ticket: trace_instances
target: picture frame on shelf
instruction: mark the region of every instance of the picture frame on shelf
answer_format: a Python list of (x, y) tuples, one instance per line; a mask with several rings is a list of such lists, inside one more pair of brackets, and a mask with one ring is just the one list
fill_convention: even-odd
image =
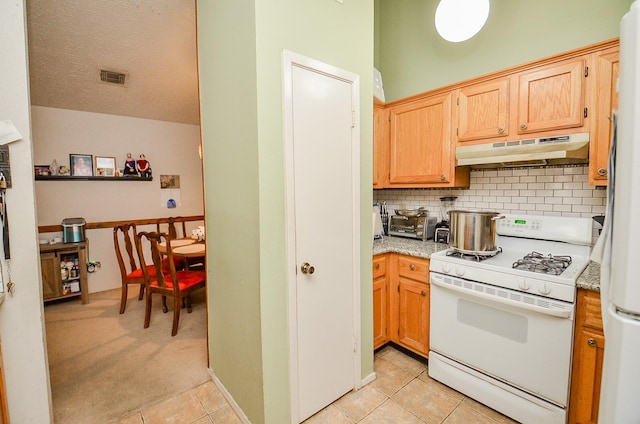
[(46, 176), (50, 175), (50, 169), (49, 165), (35, 165), (34, 168), (34, 174), (37, 176)]
[(93, 176), (93, 156), (89, 154), (69, 154), (70, 161), (71, 176)]
[(115, 157), (95, 156), (95, 168), (97, 176), (103, 176), (112, 177), (116, 176), (116, 161)]

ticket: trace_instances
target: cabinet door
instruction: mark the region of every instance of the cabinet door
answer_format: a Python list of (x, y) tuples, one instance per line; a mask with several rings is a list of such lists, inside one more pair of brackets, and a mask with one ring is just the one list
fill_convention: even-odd
[(518, 95), (518, 134), (525, 134), (560, 129), (582, 127), (584, 116), (584, 77), (585, 67), (583, 57), (537, 68), (531, 71), (520, 73), (518, 77), (519, 90)]
[(573, 385), (571, 396), (572, 400), (571, 411), (575, 419), (570, 422), (581, 423), (596, 423), (598, 418), (601, 377), (604, 353), (604, 337), (602, 332), (586, 328), (581, 328), (576, 336), (576, 356), (574, 360), (578, 361), (573, 377), (579, 383)]
[(388, 130), (389, 126), (388, 111), (379, 105), (374, 105), (373, 149), (373, 188), (385, 188), (388, 184), (388, 143)]
[(373, 323), (374, 333), (374, 340), (373, 338), (374, 349), (376, 349), (387, 342), (387, 317), (388, 299), (387, 280), (386, 275), (373, 280), (373, 301), (374, 305), (373, 312), (374, 319)]
[(58, 297), (62, 294), (60, 267), (60, 262), (55, 253), (51, 252), (52, 253), (43, 253), (40, 255), (42, 276), (42, 283), (43, 299), (48, 299)]
[(598, 417), (600, 390), (605, 344), (602, 327), (601, 308), (599, 293), (579, 289), (578, 294), (576, 321), (576, 329), (574, 341), (574, 350), (569, 411), (569, 423), (596, 423)]
[(509, 113), (509, 78), (502, 78), (462, 88), (456, 91), (457, 114), (457, 127), (456, 136), (458, 142), (462, 142), (508, 136)]
[(387, 255), (379, 255), (373, 258), (373, 307), (374, 349), (376, 349), (384, 344), (388, 341), (387, 333), (388, 325), (388, 308), (389, 302), (387, 270)]
[(415, 281), (400, 276), (399, 281), (398, 305), (399, 314), (398, 343), (411, 350), (426, 356), (428, 355), (429, 345), (429, 287), (428, 283)]
[(618, 97), (617, 84), (619, 73), (619, 48), (615, 47), (599, 53), (596, 57), (596, 78), (597, 82), (596, 101), (596, 120), (594, 136), (590, 143), (590, 153), (589, 170), (590, 184), (598, 186), (607, 185), (608, 177), (608, 160), (613, 128), (612, 121), (612, 110), (618, 109)]
[(451, 119), (451, 92), (444, 95), (435, 96), (390, 108), (390, 186), (397, 184), (446, 184), (452, 182), (454, 178), (454, 160), (452, 156)]

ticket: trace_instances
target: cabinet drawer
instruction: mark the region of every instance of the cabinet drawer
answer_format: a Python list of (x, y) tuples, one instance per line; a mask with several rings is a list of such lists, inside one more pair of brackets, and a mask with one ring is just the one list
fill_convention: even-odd
[(584, 326), (593, 328), (602, 331), (603, 327), (601, 311), (601, 304), (600, 297), (599, 293), (595, 292), (586, 292), (584, 300), (584, 312), (585, 316), (584, 321)]
[(377, 256), (373, 258), (373, 279), (386, 275), (386, 255), (380, 255), (382, 256)]
[(398, 274), (404, 277), (423, 282), (428, 282), (429, 261), (428, 259), (424, 259), (406, 256), (398, 256)]

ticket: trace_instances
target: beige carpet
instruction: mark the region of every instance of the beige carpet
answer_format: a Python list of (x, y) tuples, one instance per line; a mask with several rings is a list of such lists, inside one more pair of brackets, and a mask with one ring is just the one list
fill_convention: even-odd
[(131, 286), (125, 314), (119, 315), (120, 289), (91, 294), (89, 303), (83, 306), (78, 299), (45, 306), (46, 332), (55, 424), (93, 423), (110, 423), (146, 405), (178, 394), (210, 380), (207, 367), (205, 290), (192, 295), (193, 313), (187, 314), (185, 308), (181, 311), (178, 335), (171, 337), (172, 315), (171, 298), (168, 298), (169, 312), (162, 314), (160, 296), (154, 297), (150, 328), (143, 329), (145, 300), (137, 301), (137, 287)]

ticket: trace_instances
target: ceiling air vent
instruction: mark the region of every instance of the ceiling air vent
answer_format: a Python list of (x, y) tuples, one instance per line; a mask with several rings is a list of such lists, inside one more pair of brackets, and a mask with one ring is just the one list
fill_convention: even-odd
[(117, 84), (125, 86), (126, 74), (124, 73), (114, 71), (104, 70), (100, 70), (100, 80), (107, 83)]

